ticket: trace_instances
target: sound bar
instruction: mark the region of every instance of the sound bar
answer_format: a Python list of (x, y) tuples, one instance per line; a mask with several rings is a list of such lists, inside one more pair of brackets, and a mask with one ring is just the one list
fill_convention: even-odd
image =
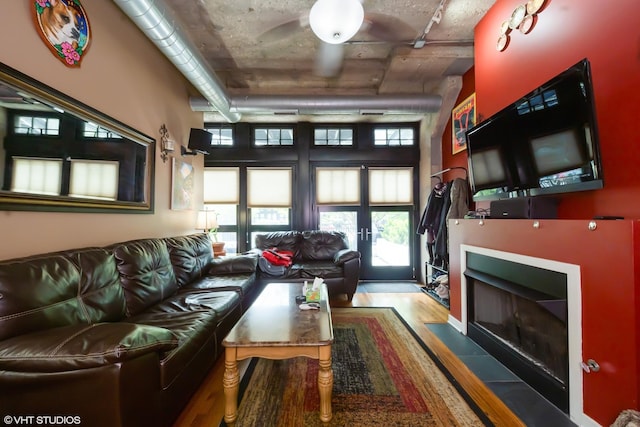
[(490, 202), (490, 218), (523, 219), (557, 219), (557, 206), (558, 202), (556, 198), (542, 197), (520, 197), (511, 199), (495, 200)]

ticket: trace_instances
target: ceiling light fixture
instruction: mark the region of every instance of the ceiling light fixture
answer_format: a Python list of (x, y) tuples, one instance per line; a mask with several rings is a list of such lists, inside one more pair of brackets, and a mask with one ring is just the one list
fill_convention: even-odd
[(312, 7), (309, 14), (309, 25), (318, 38), (326, 43), (335, 44), (344, 43), (353, 37), (359, 30), (364, 20), (364, 11), (360, 0), (317, 0)]

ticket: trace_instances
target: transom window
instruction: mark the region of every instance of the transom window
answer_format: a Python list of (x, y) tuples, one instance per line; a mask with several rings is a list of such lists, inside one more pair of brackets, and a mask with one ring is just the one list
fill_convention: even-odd
[(411, 146), (415, 144), (414, 129), (409, 127), (405, 128), (378, 128), (374, 130), (374, 146)]
[(87, 138), (104, 139), (118, 139), (122, 138), (119, 134), (115, 133), (110, 130), (91, 122), (85, 122), (83, 125), (83, 137)]
[(349, 128), (316, 128), (314, 131), (314, 144), (317, 146), (353, 146), (353, 129)]
[(293, 146), (293, 128), (256, 128), (254, 134), (254, 142), (255, 146)]
[(208, 127), (204, 129), (212, 134), (211, 145), (214, 146), (234, 146), (233, 133), (233, 129), (228, 126), (220, 125), (216, 127)]
[(60, 121), (58, 118), (48, 117), (26, 116), (20, 115), (15, 117), (14, 130), (16, 134), (42, 135), (57, 136), (60, 134)]

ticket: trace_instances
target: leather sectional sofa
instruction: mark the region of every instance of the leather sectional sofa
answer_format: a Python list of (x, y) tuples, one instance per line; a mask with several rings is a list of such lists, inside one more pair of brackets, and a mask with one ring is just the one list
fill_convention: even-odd
[(223, 259), (213, 259), (209, 237), (204, 234), (186, 236), (129, 241), (102, 248), (87, 248), (40, 255), (0, 262), (0, 413), (4, 416), (63, 416), (87, 426), (169, 426), (179, 414), (223, 350), (221, 341), (262, 289), (256, 278), (257, 256), (244, 255)]
[(258, 269), (258, 280), (264, 284), (270, 282), (312, 281), (316, 276), (324, 279), (331, 297), (341, 294), (346, 294), (349, 302), (356, 290), (359, 279), (360, 263), (361, 256), (359, 252), (349, 248), (346, 236), (343, 232), (311, 230), (309, 231), (287, 231), (256, 234), (254, 252), (258, 254), (265, 250), (274, 248), (294, 252), (293, 264), (285, 270), (284, 274), (275, 276)]

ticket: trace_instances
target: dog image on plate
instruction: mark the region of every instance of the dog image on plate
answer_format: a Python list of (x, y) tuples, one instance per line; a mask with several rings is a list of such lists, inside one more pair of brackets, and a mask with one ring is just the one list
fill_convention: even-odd
[(88, 47), (89, 39), (89, 25), (87, 16), (79, 0), (34, 0), (33, 9), (36, 26), (40, 31), (41, 38), (58, 57), (68, 65), (79, 65), (81, 57)]

